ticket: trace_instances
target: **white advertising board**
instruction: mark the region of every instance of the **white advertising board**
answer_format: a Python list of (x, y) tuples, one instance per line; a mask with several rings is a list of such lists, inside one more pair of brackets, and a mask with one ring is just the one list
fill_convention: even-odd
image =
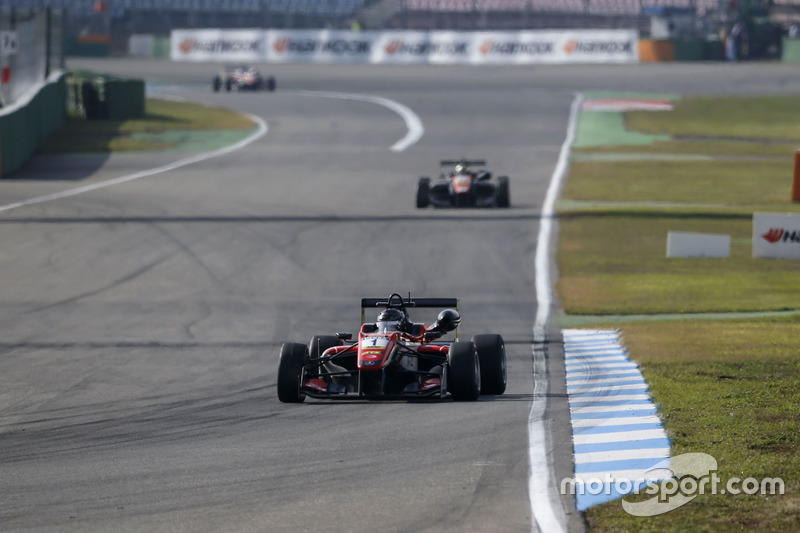
[(667, 245), (667, 257), (729, 257), (731, 239), (729, 235), (710, 234), (686, 232), (668, 232)]
[(368, 63), (370, 59), (379, 32), (357, 32), (330, 30), (312, 30), (286, 31), (273, 30), (265, 32), (266, 50), (263, 60), (270, 62), (290, 63), (295, 62), (330, 63)]
[(391, 31), (375, 31), (357, 32), (333, 30), (173, 30), (171, 56), (174, 61), (247, 61), (252, 62), (305, 63), (460, 64), (611, 63), (638, 63), (638, 33), (634, 30), (530, 31), (515, 32)]
[(257, 62), (263, 61), (265, 53), (264, 38), (264, 30), (230, 30), (206, 29), (204, 30), (173, 30), (171, 36), (171, 60), (176, 61), (204, 61)]
[(800, 214), (790, 213), (753, 213), (753, 258), (800, 259)]

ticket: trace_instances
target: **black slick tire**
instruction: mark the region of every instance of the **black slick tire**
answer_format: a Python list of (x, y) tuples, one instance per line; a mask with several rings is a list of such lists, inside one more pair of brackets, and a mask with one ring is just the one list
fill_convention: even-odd
[(482, 334), (473, 336), (472, 341), (475, 344), (479, 359), (481, 376), (481, 394), (492, 395), (500, 395), (505, 392), (507, 384), (507, 372), (504, 342), (501, 336), (496, 334)]
[(274, 92), (276, 89), (276, 81), (274, 77), (271, 76), (267, 78), (266, 85), (266, 90), (269, 92)]
[(430, 203), (430, 178), (425, 177), (421, 177), (418, 181), (417, 191), (416, 198), (416, 208), (423, 208), (427, 207)]
[(212, 88), (213, 92), (219, 92), (221, 88), (222, 84), (222, 81), (220, 76), (215, 76), (213, 79), (212, 84)]
[(478, 355), (475, 345), (471, 342), (453, 342), (450, 346), (448, 354), (448, 389), (454, 401), (474, 401), (478, 399), (481, 387), (481, 379)]
[(506, 208), (510, 207), (510, 197), (509, 178), (506, 176), (501, 176), (497, 178), (496, 206), (502, 208)]
[(280, 401), (286, 403), (302, 403), (305, 399), (305, 393), (301, 391), (301, 382), (303, 371), (303, 367), (308, 349), (306, 345), (298, 343), (284, 343), (281, 348), (277, 382), (278, 396)]

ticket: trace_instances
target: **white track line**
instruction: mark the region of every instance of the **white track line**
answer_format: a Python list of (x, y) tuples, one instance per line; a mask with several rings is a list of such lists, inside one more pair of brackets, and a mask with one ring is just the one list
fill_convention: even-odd
[(571, 105), (566, 139), (562, 145), (557, 165), (552, 176), (542, 209), (535, 259), (535, 277), (537, 301), (537, 311), (533, 328), (534, 344), (533, 349), (534, 365), (534, 395), (528, 420), (530, 473), (529, 484), (529, 493), (533, 525), (542, 533), (566, 532), (566, 517), (558, 495), (556, 479), (549, 459), (553, 452), (545, 419), (547, 403), (548, 380), (545, 353), (547, 337), (547, 328), (552, 300), (549, 268), (550, 252), (550, 241), (552, 237), (552, 220), (555, 202), (568, 168), (570, 150), (575, 138), (579, 109), (584, 97), (578, 94)]
[(170, 171), (191, 164), (231, 153), (248, 145), (265, 135), (268, 131), (268, 127), (265, 121), (259, 117), (245, 113), (250, 119), (257, 123), (258, 129), (250, 136), (235, 144), (209, 152), (205, 152), (164, 165), (159, 167), (112, 179), (47, 195), (40, 196), (17, 202), (0, 206), (0, 212), (8, 211), (16, 208), (60, 199), (81, 194), (99, 189), (132, 181), (157, 174)]
[(391, 150), (397, 152), (402, 152), (417, 142), (424, 135), (424, 128), (420, 119), (411, 109), (404, 105), (390, 99), (369, 95), (347, 93), (333, 92), (299, 91), (301, 95), (335, 98), (368, 102), (377, 104), (385, 107), (393, 111), (401, 116), (405, 122), (408, 130), (407, 134), (400, 140), (391, 146)]

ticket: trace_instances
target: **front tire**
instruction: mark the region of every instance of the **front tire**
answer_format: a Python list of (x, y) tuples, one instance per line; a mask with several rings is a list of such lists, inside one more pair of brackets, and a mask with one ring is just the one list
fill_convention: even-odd
[(497, 207), (504, 208), (510, 207), (510, 197), (509, 178), (506, 176), (499, 176), (498, 180), (496, 198)]
[(427, 207), (430, 203), (430, 178), (425, 177), (421, 177), (418, 182), (416, 200), (416, 208), (423, 208)]
[(221, 88), (222, 84), (222, 81), (220, 76), (215, 76), (212, 82), (212, 86), (213, 92), (219, 92)]
[(271, 76), (267, 78), (266, 88), (268, 92), (274, 92), (276, 89), (276, 81), (274, 77)]
[(301, 382), (303, 375), (303, 369), (308, 349), (306, 345), (298, 343), (284, 343), (281, 348), (277, 382), (278, 396), (280, 401), (286, 403), (300, 403), (304, 401), (306, 395), (301, 389)]
[(450, 346), (448, 353), (448, 373), (449, 391), (454, 401), (474, 401), (478, 399), (481, 388), (481, 377), (478, 354), (475, 345), (471, 342), (453, 342)]
[(476, 347), (479, 359), (481, 376), (481, 394), (492, 395), (500, 395), (505, 392), (507, 384), (507, 376), (506, 357), (503, 338), (499, 335), (495, 334), (484, 334), (480, 335), (475, 335), (472, 340)]

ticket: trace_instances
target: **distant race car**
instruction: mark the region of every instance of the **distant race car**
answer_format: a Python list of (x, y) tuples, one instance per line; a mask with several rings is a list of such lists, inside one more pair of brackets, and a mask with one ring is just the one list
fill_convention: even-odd
[(417, 208), (424, 208), (430, 205), (437, 207), (493, 207), (508, 208), (510, 204), (509, 177), (505, 176), (498, 176), (493, 182), (491, 173), (486, 170), (474, 170), (473, 166), (486, 166), (485, 160), (442, 160), (440, 166), (452, 166), (447, 172), (440, 174), (438, 180), (432, 183), (430, 177), (420, 177), (417, 184), (416, 204)]
[(275, 90), (276, 84), (274, 77), (263, 77), (257, 68), (250, 66), (239, 66), (232, 68), (227, 68), (220, 71), (212, 80), (212, 87), (214, 92), (218, 92), (223, 88), (229, 92), (233, 90), (242, 91), (257, 91), (266, 90), (271, 92)]
[[(405, 298), (394, 292), (388, 299), (366, 298), (361, 299), (362, 325), (355, 341), (350, 333), (314, 336), (308, 344), (283, 343), (280, 353), (277, 384), (279, 401), (289, 403), (303, 402), (306, 396), (327, 399), (389, 399), (444, 398), (448, 395), (455, 401), (475, 401), (480, 394), (499, 395), (505, 392), (507, 380), (505, 348), (502, 336), (495, 334), (475, 335), (470, 342), (460, 341), (458, 332), (461, 319), (456, 298)], [(410, 322), (408, 308), (435, 308), (450, 307), (441, 311), (431, 325)], [(366, 309), (381, 308), (376, 322), (364, 322)], [(455, 330), (455, 339), (446, 342), (440, 338)]]

